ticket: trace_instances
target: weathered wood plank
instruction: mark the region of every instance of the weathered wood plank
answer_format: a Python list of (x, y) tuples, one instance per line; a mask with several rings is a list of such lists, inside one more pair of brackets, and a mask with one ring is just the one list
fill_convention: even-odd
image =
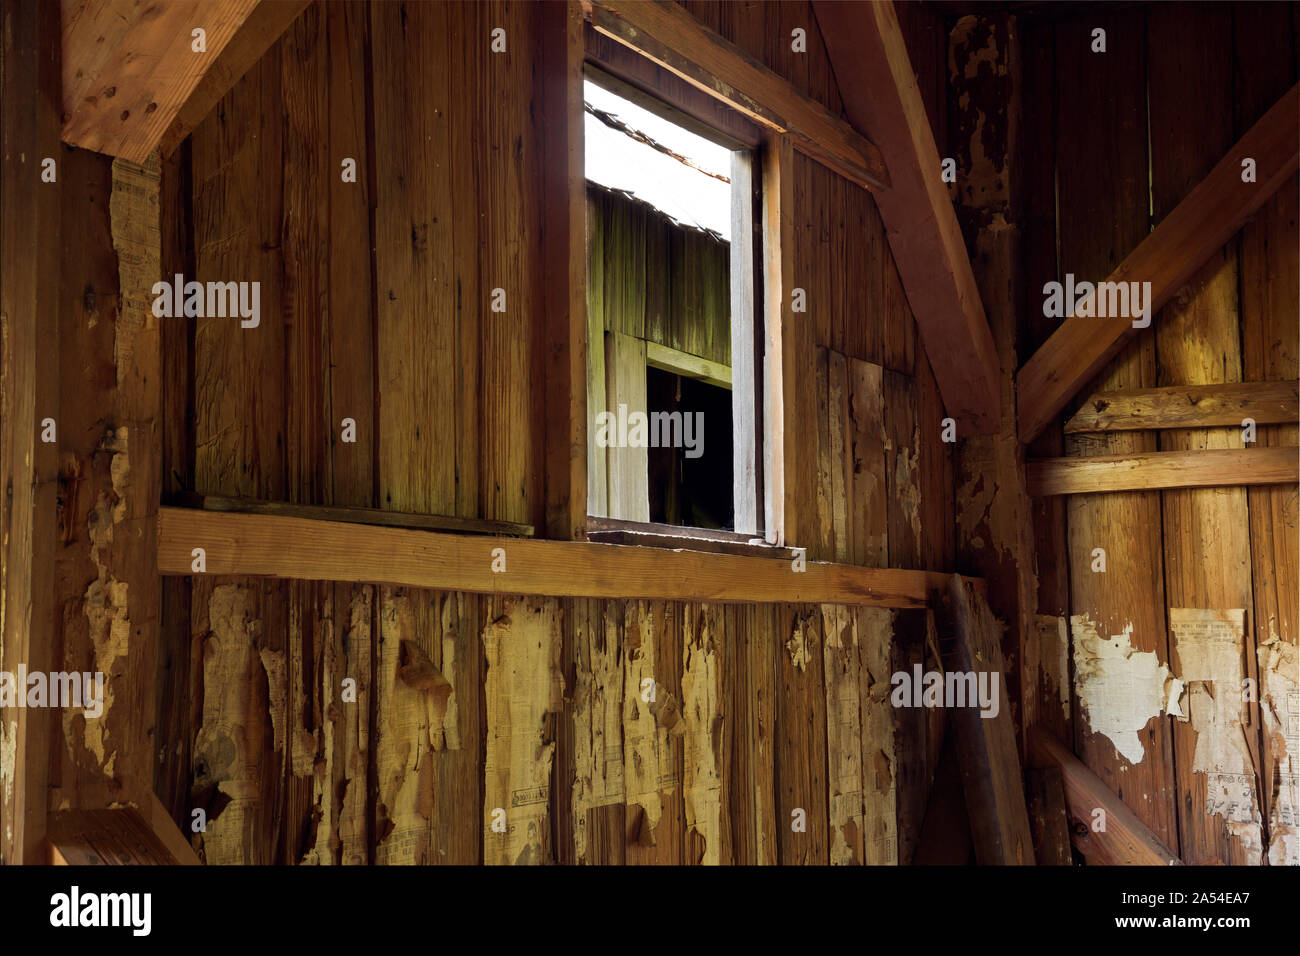
[(952, 576), (943, 608), (949, 633), (940, 641), (947, 673), (968, 676), (998, 696), (987, 712), (980, 701), (966, 700), (950, 717), (957, 734), (956, 749), (977, 863), (984, 865), (1032, 865), (1035, 861), (1016, 740), (1015, 726), (1007, 694), (999, 640), (999, 626), (986, 602), (957, 576)]
[[(1109, 12), (1090, 20), (1063, 21), (1055, 26), (1055, 88), (1057, 92), (1053, 137), (1056, 142), (1060, 275), (1103, 276), (1113, 272), (1125, 250), (1134, 248), (1149, 233), (1148, 194), (1146, 51), (1139, 15)], [(1064, 499), (1068, 528), (1069, 633), (1074, 663), (1095, 655), (1099, 643), (1125, 634), (1135, 654), (1155, 654), (1154, 666), (1169, 662), (1164, 610), (1164, 578), (1159, 495), (1145, 492), (1121, 492), (1104, 495), (1074, 495)], [(1097, 729), (1112, 717), (1102, 708), (1105, 669), (1074, 668), (1074, 751), (1162, 840), (1177, 846), (1172, 736), (1167, 720), (1156, 718), (1140, 728), (1141, 751), (1129, 746), (1121, 754), (1115, 741)], [(1145, 336), (1133, 340), (1093, 386), (1104, 391), (1157, 386), (1153, 337)], [(1066, 455), (1153, 453), (1157, 444), (1152, 432), (1129, 432), (1067, 438)], [(1109, 50), (1104, 59), (1090, 51), (1091, 30), (1106, 29)], [(1028, 290), (1030, 309), (1041, 308), (1041, 288)], [(1029, 398), (1018, 380), (1018, 407), (1023, 415)], [(1092, 708), (1078, 701), (1097, 687)]]
[[(0, 349), (0, 477), (6, 490), (0, 502), (0, 667), (13, 672), (21, 662), (33, 671), (52, 669), (56, 620), (55, 560), (58, 549), (59, 443), (42, 441), (43, 419), (53, 419), (62, 433), (60, 401), (60, 324), (52, 320), (60, 314), (60, 185), (41, 183), (43, 157), (63, 159), (58, 129), (60, 51), (58, 9), (55, 4), (26, 0), (6, 6), (0, 53), (0, 303), (3, 331)], [(6, 747), (0, 761), (0, 811), (6, 823), (0, 833), (0, 863), (39, 863), (44, 861), (49, 753), (53, 742), (50, 710), (7, 707), (0, 716)], [(66, 170), (60, 170), (59, 182), (66, 184)]]
[(825, 2), (814, 4), (851, 121), (879, 143), (891, 157), (891, 189), (878, 191), (875, 196), (904, 288), (950, 413), (960, 421), (963, 432), (989, 432), (997, 426), (999, 402), (997, 354), (951, 201), (938, 174), (939, 154), (892, 3), (858, 6)]
[[(1151, 282), (1149, 306), (1153, 316), (1200, 268), (1295, 172), (1300, 158), (1300, 136), (1294, 118), (1300, 107), (1300, 87), (1292, 87), (1263, 118), (1233, 145), (1213, 169), (1186, 195), (1106, 278), (1107, 282)], [(1027, 362), (1018, 375), (1020, 433), (1022, 441), (1030, 441), (1053, 419), (1085, 383), (1100, 371), (1135, 331), (1132, 317), (1099, 319), (1071, 316)], [(1258, 181), (1247, 183), (1242, 181), (1242, 158), (1256, 159)]]
[(1300, 463), (1294, 446), (1286, 448), (1184, 450), (1072, 458), (1047, 459), (1027, 462), (1028, 493), (1035, 496), (1159, 489), (1190, 488), (1294, 483), (1300, 478)]
[[(1252, 593), (1249, 525), (1245, 488), (1175, 489), (1162, 493), (1165, 581), (1171, 633), (1170, 669), (1189, 683), (1183, 712), (1189, 720), (1172, 721), (1181, 855), (1190, 865), (1212, 860), (1253, 866), (1262, 862), (1263, 836), (1259, 793), (1240, 801), (1240, 790), (1254, 791), (1259, 767), (1259, 705), (1252, 699), (1235, 708), (1222, 705), (1223, 696), (1239, 695), (1243, 677), (1257, 678), (1248, 634), (1234, 628), (1245, 665), (1203, 667), (1193, 643), (1175, 621), (1176, 609), (1232, 609), (1249, 607)], [(1152, 10), (1147, 19), (1153, 216), (1160, 220), (1191, 192), (1233, 141), (1233, 131), (1231, 11), (1207, 6), (1188, 16), (1171, 16), (1169, 10)], [(1211, 253), (1189, 279), (1187, 287), (1155, 316), (1155, 333), (1160, 383), (1199, 386), (1242, 381), (1241, 335), (1238, 326), (1237, 243), (1231, 242)], [(1245, 455), (1239, 419), (1236, 428), (1215, 430), (1184, 429), (1159, 434), (1161, 453)], [(1272, 454), (1292, 481), (1300, 480), (1300, 449), (1255, 449)], [(1250, 483), (1267, 483), (1272, 476), (1267, 459), (1255, 458)], [(1296, 143), (1300, 100), (1298, 93), (1287, 119)], [(1235, 157), (1237, 188), (1243, 188), (1240, 154)], [(1206, 541), (1214, 541), (1215, 559), (1205, 560)], [(1245, 735), (1245, 753), (1236, 740)]]
[(201, 496), (182, 494), (177, 497), (177, 503), (214, 512), (275, 515), (330, 521), (393, 527), (530, 537), (534, 532), (532, 525), (435, 515), (417, 514), (362, 507), (325, 506), (207, 495)]
[[(1103, 781), (1056, 739), (1045, 732), (1035, 731), (1029, 736), (1033, 760), (1040, 766), (1056, 767), (1063, 779), (1067, 806), (1071, 819), (1070, 832), (1075, 845), (1091, 864), (1165, 866), (1180, 862), (1175, 854), (1105, 785)], [(1105, 812), (1105, 830), (1094, 830), (1097, 808)]]
[(594, 0), (588, 16), (596, 30), (637, 51), (704, 92), (720, 100), (775, 133), (788, 135), (796, 148), (863, 186), (882, 189), (890, 179), (876, 147), (820, 104), (793, 88), (791, 84), (723, 39), (676, 4), (633, 2), (626, 0)]
[(50, 864), (65, 866), (131, 865), (176, 865), (184, 861), (175, 856), (155, 833), (139, 809), (125, 807), (113, 809), (82, 809), (57, 811), (49, 814), (47, 834)]
[(542, 225), (538, 233), (541, 266), (544, 272), (543, 303), (545, 316), (546, 400), (545, 511), (549, 537), (571, 539), (580, 538), (587, 511), (588, 484), (583, 449), (590, 449), (586, 432), (591, 425), (587, 379), (587, 277), (585, 239), (587, 200), (584, 173), (583, 45), (581, 8), (571, 4), (548, 4), (541, 7), (539, 36), (542, 49), (542, 99), (544, 148)]
[(266, 0), (257, 4), (220, 52), (207, 54), (213, 59), (189, 94), (183, 101), (170, 124), (163, 133), (158, 145), (163, 157), (170, 156), (229, 91), (282, 36), (313, 0)]
[[(260, 0), (224, 0), (199, 6), (183, 3), (144, 5), (125, 0), (94, 3), (89, 0), (63, 0), (63, 45), (62, 139), (74, 145), (138, 162), (145, 161), (206, 74), (257, 6)], [(203, 51), (196, 49), (195, 29), (203, 30)], [(219, 99), (222, 92), (208, 92), (209, 107)], [(267, 29), (272, 25), (262, 20), (258, 28)]]
[(1096, 393), (1089, 397), (1064, 427), (1066, 433), (1234, 426), (1240, 428), (1248, 417), (1258, 425), (1296, 422), (1299, 405), (1297, 401), (1297, 382), (1257, 382), (1183, 385), (1158, 388)]
[[(670, 566), (658, 550), (605, 544), (464, 536), (264, 515), (220, 514), (165, 507), (159, 513), (159, 566), (162, 574), (193, 574), (191, 549), (206, 548), (207, 575), (247, 575), (309, 580), (356, 581), (490, 593), (511, 593), (577, 597), (693, 599), (726, 602), (788, 600), (884, 607), (918, 608), (926, 606), (927, 588), (944, 584), (949, 574), (808, 562), (806, 571), (794, 572), (790, 560), (688, 551), (675, 552)], [(507, 572), (493, 573), (493, 551), (504, 548)]]
[[(1297, 678), (1296, 645), (1300, 638), (1300, 523), (1296, 486), (1248, 488), (1254, 612), (1250, 618), (1259, 673), (1262, 729), (1261, 810), (1269, 839), (1267, 854), (1271, 866), (1300, 864), (1300, 828), (1296, 816), (1300, 801), (1300, 757), (1292, 737), (1287, 739), (1287, 700), (1295, 700)], [(1300, 230), (1296, 226), (1300, 203), (1300, 177), (1293, 175), (1241, 230), (1239, 252), (1240, 300), (1243, 376), (1250, 381), (1294, 380), (1300, 368), (1295, 318), (1300, 312)], [(1295, 30), (1289, 31), (1285, 11), (1269, 6), (1249, 6), (1232, 10), (1237, 63), (1251, 66), (1235, 70), (1237, 131), (1241, 131), (1263, 114), (1294, 78)], [(1296, 446), (1299, 429), (1293, 424), (1259, 427), (1257, 441), (1264, 446)]]
[[(390, 4), (370, 5), (373, 71), (374, 175), (374, 262), (377, 297), (377, 328), (379, 415), (378, 453), (379, 507), (402, 511), (449, 515), (457, 512), (457, 455), (447, 451), (458, 448), (458, 396), (455, 376), (427, 373), (457, 355), (456, 292), (452, 272), (453, 187), (450, 161), (450, 67), (457, 38), (450, 37), (445, 4)], [(488, 286), (509, 286), (505, 275), (488, 276)], [(507, 306), (523, 306), (518, 290), (511, 287)]]

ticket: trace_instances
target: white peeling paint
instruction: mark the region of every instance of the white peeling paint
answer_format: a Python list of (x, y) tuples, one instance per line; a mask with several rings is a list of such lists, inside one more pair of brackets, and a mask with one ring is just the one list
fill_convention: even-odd
[(1131, 640), (1133, 625), (1129, 622), (1120, 634), (1102, 638), (1096, 623), (1086, 615), (1073, 615), (1070, 620), (1075, 664), (1075, 688), (1091, 731), (1107, 736), (1118, 752), (1133, 764), (1141, 762), (1145, 753), (1139, 733), (1151, 719), (1165, 713), (1180, 715), (1179, 701), (1184, 686), (1157, 657), (1156, 653), (1134, 650)]

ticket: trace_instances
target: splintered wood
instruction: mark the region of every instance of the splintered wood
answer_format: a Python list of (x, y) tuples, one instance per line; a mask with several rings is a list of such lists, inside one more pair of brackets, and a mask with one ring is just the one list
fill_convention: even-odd
[(500, 612), (483, 630), (482, 641), (487, 663), (486, 678), (487, 734), (484, 773), (484, 861), (489, 864), (526, 865), (550, 862), (552, 855), (548, 811), (552, 762), (555, 747), (552, 715), (562, 711), (564, 690), (559, 664), (561, 644), (559, 604), (554, 599), (505, 599)]
[(893, 711), (889, 701), (889, 664), (893, 614), (888, 611), (823, 604), (821, 610), (825, 641), (824, 658), (825, 676), (830, 827), (830, 862), (834, 864), (897, 864), (896, 808)]

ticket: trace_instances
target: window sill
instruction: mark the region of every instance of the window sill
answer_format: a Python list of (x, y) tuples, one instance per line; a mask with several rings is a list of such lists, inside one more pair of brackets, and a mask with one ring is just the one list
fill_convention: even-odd
[(794, 559), (797, 549), (772, 545), (758, 537), (719, 529), (709, 529), (588, 516), (587, 523), (587, 539), (596, 542), (673, 550), (682, 550), (714, 553)]

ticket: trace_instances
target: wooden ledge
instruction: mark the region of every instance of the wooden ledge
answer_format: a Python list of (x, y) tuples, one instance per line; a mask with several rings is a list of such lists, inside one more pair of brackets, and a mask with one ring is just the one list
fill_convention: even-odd
[(195, 548), (203, 548), (206, 574), (370, 583), (474, 592), (619, 599), (657, 599), (735, 603), (830, 603), (893, 608), (927, 607), (929, 592), (946, 589), (950, 574), (915, 570), (882, 569), (808, 561), (805, 571), (795, 572), (791, 561), (781, 558), (656, 549), (603, 543), (459, 535), (278, 516), (211, 512), (162, 506), (158, 522), (158, 565), (163, 575), (192, 575)]

